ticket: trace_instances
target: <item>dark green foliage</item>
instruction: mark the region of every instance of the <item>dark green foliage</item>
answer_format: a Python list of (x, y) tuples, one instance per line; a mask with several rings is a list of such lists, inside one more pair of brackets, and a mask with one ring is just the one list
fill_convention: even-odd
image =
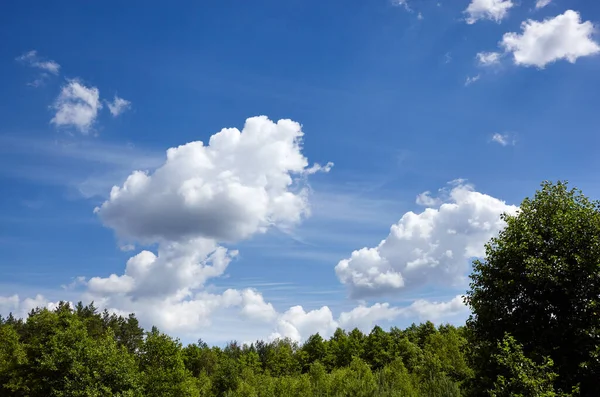
[(466, 342), (460, 331), (453, 326), (443, 326), (438, 330), (430, 325), (418, 326), (414, 344), (407, 336), (413, 331), (403, 331), (395, 328), (388, 332), (377, 326), (366, 336), (356, 329), (347, 334), (340, 329), (327, 341), (317, 334), (312, 336), (301, 346), (288, 339), (276, 340), (268, 343), (259, 341), (249, 346), (231, 342), (222, 349), (209, 346), (202, 341), (185, 346), (154, 328), (145, 334), (133, 316), (123, 317), (105, 312), (99, 314), (93, 304), (86, 306), (79, 304), (73, 309), (63, 302), (54, 311), (39, 309), (32, 311), (25, 323), (10, 316), (0, 324), (0, 396), (123, 396), (299, 396), (428, 396), (455, 396), (461, 384), (470, 374), (460, 349)]
[(524, 355), (521, 344), (520, 346), (513, 337), (507, 334), (503, 340), (498, 344), (498, 352), (492, 355), (492, 360), (496, 365), (499, 371), (490, 394), (493, 397), (523, 397), (528, 396), (553, 397), (557, 395), (554, 390), (553, 384), (557, 376), (553, 371), (553, 363), (551, 359), (544, 357), (542, 362), (538, 364)]
[(599, 202), (591, 202), (578, 190), (568, 188), (566, 183), (544, 183), (533, 199), (524, 199), (517, 216), (504, 216), (508, 226), (486, 246), (486, 258), (481, 261), (475, 261), (471, 287), (466, 300), (474, 312), (468, 323), (469, 337), (473, 347), (473, 364), (476, 374), (473, 390), (479, 393), (492, 388), (500, 370), (492, 359), (505, 335), (510, 334), (522, 348), (524, 356), (541, 365), (545, 358), (552, 359), (557, 376), (553, 383), (558, 392), (570, 392), (574, 386), (580, 385), (581, 396), (600, 396), (600, 376), (597, 357), (593, 357), (600, 345), (600, 209)]

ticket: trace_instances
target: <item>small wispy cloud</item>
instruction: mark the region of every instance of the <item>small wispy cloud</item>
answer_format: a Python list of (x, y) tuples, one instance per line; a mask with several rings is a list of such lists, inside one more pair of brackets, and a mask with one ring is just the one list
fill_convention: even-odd
[(98, 197), (104, 198), (115, 184), (121, 184), (133, 170), (152, 170), (164, 162), (164, 151), (145, 148), (141, 148), (119, 143), (102, 142), (97, 140), (85, 141), (67, 136), (61, 141), (46, 139), (28, 139), (14, 135), (0, 136), (0, 177), (24, 179), (36, 183), (63, 187), (75, 197), (93, 198)]
[(116, 95), (115, 95), (113, 100), (112, 102), (106, 101), (108, 107), (111, 114), (115, 117), (116, 117), (121, 114), (127, 110), (131, 107), (131, 102), (125, 99), (121, 98)]
[(129, 252), (135, 250), (135, 245), (131, 244), (124, 244), (119, 246), (119, 249), (124, 252)]
[(405, 9), (410, 11), (410, 8), (407, 0), (393, 0), (391, 1), (392, 5), (399, 6), (403, 6)]
[(474, 76), (469, 76), (467, 77), (464, 85), (467, 86), (468, 86), (472, 84), (480, 79), (480, 75), (479, 74)]
[(438, 205), (441, 204), (441, 199), (436, 197), (432, 197), (430, 191), (426, 191), (416, 196), (416, 204), (427, 207), (433, 207)]
[(16, 61), (25, 65), (41, 70), (40, 74), (33, 80), (27, 83), (27, 85), (36, 88), (44, 85), (51, 75), (58, 75), (60, 70), (60, 65), (56, 62), (52, 60), (44, 60), (39, 57), (36, 50), (32, 50), (23, 54), (16, 58)]
[(504, 134), (498, 133), (494, 133), (492, 136), (491, 141), (501, 145), (502, 146), (514, 146), (516, 143), (516, 139), (511, 134), (505, 133)]
[(87, 87), (77, 80), (74, 79), (69, 81), (62, 89), (53, 106), (56, 111), (55, 116), (51, 119), (51, 123), (59, 127), (70, 126), (75, 128), (84, 134), (88, 133), (91, 127), (97, 118), (98, 111), (103, 108), (99, 98), (99, 90), (95, 87)]
[(447, 52), (444, 56), (444, 63), (448, 64), (449, 63), (452, 61), (452, 57), (450, 52)]
[(544, 8), (545, 7), (550, 4), (552, 0), (537, 0), (535, 5), (536, 9)]
[(56, 62), (52, 60), (42, 60), (38, 55), (36, 50), (32, 50), (27, 52), (16, 58), (16, 60), (23, 63), (35, 68), (41, 69), (54, 75), (58, 75), (60, 70), (60, 65)]
[(487, 67), (499, 64), (502, 54), (498, 52), (479, 52), (481, 53), (477, 53), (476, 58), (478, 62), (479, 65), (482, 66)]

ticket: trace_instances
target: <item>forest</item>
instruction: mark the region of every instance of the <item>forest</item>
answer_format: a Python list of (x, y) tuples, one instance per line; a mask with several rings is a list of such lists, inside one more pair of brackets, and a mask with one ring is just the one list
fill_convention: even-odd
[(337, 329), (328, 340), (316, 333), (300, 344), (287, 339), (241, 345), (233, 340), (224, 347), (209, 346), (201, 340), (187, 346), (154, 328), (144, 331), (133, 314), (123, 317), (80, 303), (73, 307), (62, 301), (55, 310), (36, 308), (26, 318), (0, 317), (0, 396), (300, 396), (406, 396), (443, 397), (466, 396), (600, 396), (600, 203), (591, 200), (565, 182), (544, 182), (532, 198), (524, 199), (516, 215), (503, 215), (506, 227), (487, 244), (485, 257), (473, 262), (470, 285), (463, 296), (472, 313), (465, 325), (434, 324), (430, 322), (386, 330), (376, 325), (367, 335), (361, 331)]

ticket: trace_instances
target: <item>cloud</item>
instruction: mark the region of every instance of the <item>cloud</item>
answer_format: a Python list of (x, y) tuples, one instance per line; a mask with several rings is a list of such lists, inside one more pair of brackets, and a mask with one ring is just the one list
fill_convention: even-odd
[(312, 334), (318, 333), (324, 337), (330, 337), (338, 326), (338, 323), (333, 319), (333, 315), (330, 309), (326, 306), (316, 310), (305, 312), (302, 306), (294, 306), (281, 315), (277, 323), (277, 331), (271, 335), (270, 339), (284, 338), (286, 337), (296, 341), (300, 341), (306, 338)]
[(210, 138), (208, 146), (199, 141), (193, 142), (168, 150), (166, 162), (153, 173), (138, 171), (132, 173), (121, 187), (114, 186), (109, 197), (96, 211), (106, 226), (113, 228), (119, 236), (144, 241), (177, 240), (184, 238), (200, 237), (225, 241), (236, 241), (267, 230), (270, 226), (291, 227), (309, 214), (308, 190), (302, 180), (316, 168), (308, 168), (308, 162), (301, 152), (301, 141), (303, 133), (299, 124), (290, 120), (281, 120), (275, 123), (263, 116), (248, 119), (242, 131), (234, 128), (224, 129)]
[(595, 28), (591, 21), (582, 22), (579, 13), (569, 10), (560, 15), (541, 21), (527, 20), (521, 24), (522, 34), (511, 32), (504, 34), (500, 44), (508, 53), (512, 53), (515, 65), (536, 66), (543, 69), (548, 64), (563, 59), (573, 64), (578, 58), (597, 54), (600, 50), (600, 46), (591, 38)]
[(494, 133), (492, 136), (491, 140), (494, 142), (499, 144), (503, 146), (514, 145), (516, 142), (511, 136), (510, 134), (506, 134)]
[(440, 204), (441, 204), (441, 200), (439, 198), (435, 198), (431, 196), (431, 192), (430, 191), (426, 191), (416, 196), (418, 197), (416, 199), (416, 204), (423, 206), (430, 207), (436, 206)]
[(535, 5), (536, 9), (540, 9), (545, 7), (550, 4), (552, 0), (537, 0)]
[(115, 95), (115, 96), (112, 103), (107, 101), (107, 105), (111, 114), (115, 117), (116, 117), (131, 107), (131, 102)]
[(515, 5), (509, 0), (472, 0), (466, 10), (463, 12), (467, 14), (466, 22), (469, 24), (473, 24), (479, 20), (486, 19), (499, 22), (505, 18), (508, 14), (508, 10)]
[(121, 187), (114, 186), (109, 198), (95, 211), (106, 226), (111, 227), (127, 246), (131, 241), (156, 245), (156, 253), (145, 249), (128, 259), (123, 273), (91, 278), (86, 282), (85, 301), (94, 301), (116, 313), (136, 312), (144, 324), (154, 324), (168, 331), (181, 332), (197, 332), (198, 328), (210, 325), (212, 312), (226, 310), (232, 317), (240, 316), (259, 323), (273, 323), (278, 317), (277, 311), (256, 291), (230, 289), (220, 294), (206, 292), (207, 280), (222, 276), (238, 252), (218, 245), (224, 241), (232, 242), (247, 239), (272, 227), (292, 227), (309, 214), (307, 178), (314, 173), (330, 171), (332, 164), (311, 166), (301, 152), (303, 133), (299, 124), (290, 120), (272, 121), (262, 116), (248, 119), (242, 131), (233, 128), (224, 129), (210, 138), (207, 146), (199, 141), (169, 149), (164, 163), (153, 172), (134, 171)]
[(57, 302), (50, 302), (41, 295), (36, 295), (35, 298), (30, 298), (20, 299), (19, 295), (7, 296), (9, 297), (0, 296), (0, 315), (4, 315), (6, 316), (10, 313), (19, 318), (26, 318), (28, 314), (31, 310), (39, 307), (44, 308), (53, 309), (57, 306)]
[(135, 250), (135, 245), (133, 244), (124, 244), (119, 246), (119, 249), (124, 252), (129, 252)]
[(60, 65), (56, 62), (52, 60), (45, 61), (40, 59), (38, 55), (36, 50), (32, 50), (27, 52), (16, 58), (17, 61), (24, 63), (32, 67), (40, 69), (52, 74), (58, 75), (60, 70)]
[(82, 134), (87, 134), (95, 121), (99, 111), (102, 107), (99, 97), (99, 90), (95, 87), (88, 88), (77, 80), (68, 80), (68, 82), (62, 89), (53, 106), (56, 112), (50, 122), (59, 127), (73, 127), (79, 130)]
[[(411, 321), (431, 321), (437, 324), (444, 322), (462, 321), (469, 312), (459, 295), (448, 301), (432, 301), (419, 299), (404, 307), (395, 307), (387, 303), (376, 303), (370, 306), (361, 304), (349, 311), (341, 312), (337, 320), (328, 306), (308, 311), (301, 306), (294, 306), (279, 314), (270, 303), (265, 302), (263, 296), (254, 289), (229, 289), (220, 294), (209, 293), (204, 291), (183, 300), (177, 298), (130, 301), (119, 309), (108, 306), (106, 300), (97, 300), (93, 303), (101, 309), (107, 308), (110, 313), (126, 316), (133, 311), (143, 327), (147, 328), (154, 324), (161, 330), (179, 337), (186, 336), (191, 340), (201, 337), (223, 342), (234, 339), (238, 339), (243, 335), (249, 340), (287, 338), (300, 342), (317, 333), (326, 338), (330, 337), (338, 327), (349, 331), (355, 328), (367, 333), (376, 325), (400, 319)], [(41, 295), (31, 298), (22, 299), (17, 295), (5, 297), (0, 296), (0, 315), (6, 316), (11, 312), (17, 317), (26, 318), (28, 313), (36, 307), (45, 307), (51, 310), (57, 308), (58, 302), (51, 302)], [(90, 295), (84, 295), (82, 300), (89, 302)], [(269, 329), (274, 330), (269, 335)]]
[(161, 297), (173, 295), (203, 286), (206, 280), (222, 275), (232, 258), (236, 256), (236, 251), (228, 252), (225, 248), (217, 246), (214, 241), (205, 239), (194, 239), (189, 241), (164, 243), (159, 246), (157, 255), (145, 250), (130, 258), (127, 263), (124, 274), (120, 276), (113, 274), (106, 278), (94, 277), (88, 281), (88, 291), (92, 294), (102, 296), (113, 295), (126, 296), (135, 299), (147, 297)]
[(490, 66), (497, 65), (500, 61), (502, 54), (498, 52), (481, 52), (476, 55), (476, 57), (479, 65), (482, 66)]
[(407, 0), (392, 0), (391, 3), (396, 6), (402, 6), (408, 11), (410, 11), (410, 8)]
[(394, 307), (390, 307), (389, 303), (377, 303), (369, 307), (364, 305), (360, 305), (348, 312), (341, 313), (339, 317), (339, 325), (344, 329), (350, 329), (359, 328), (362, 332), (367, 332), (382, 321), (390, 321), (394, 319), (404, 312), (405, 309)]
[(475, 191), (473, 187), (463, 181), (455, 181), (443, 201), (438, 208), (428, 208), (420, 213), (408, 212), (390, 229), (390, 233), (377, 247), (360, 249), (353, 252), (349, 258), (341, 260), (334, 269), (338, 278), (347, 287), (352, 298), (363, 298), (393, 293), (413, 289), (428, 283), (447, 285), (454, 285), (462, 283), (468, 268), (468, 259), (484, 255), (484, 244), (504, 227), (504, 222), (499, 218), (502, 213), (515, 213), (517, 208), (491, 196)]
[(437, 323), (441, 320), (446, 320), (452, 317), (460, 315), (466, 316), (469, 312), (468, 308), (464, 303), (463, 296), (459, 295), (447, 302), (433, 302), (421, 299), (415, 301), (407, 308), (407, 312), (417, 316), (422, 321), (426, 321), (428, 320)]
[(468, 86), (472, 84), (480, 79), (480, 75), (475, 75), (477, 76), (468, 76), (465, 82), (465, 86)]

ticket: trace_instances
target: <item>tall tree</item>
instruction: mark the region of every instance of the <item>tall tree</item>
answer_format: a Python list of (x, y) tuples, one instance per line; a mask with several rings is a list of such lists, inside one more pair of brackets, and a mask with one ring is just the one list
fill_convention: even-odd
[(474, 312), (468, 321), (468, 332), (473, 348), (473, 354), (476, 372), (474, 390), (490, 390), (499, 370), (490, 359), (497, 352), (498, 344), (507, 332), (522, 346), (523, 354), (541, 365), (545, 356), (553, 360), (557, 377), (554, 385), (557, 391), (569, 392), (573, 386), (580, 385), (582, 396), (600, 396), (600, 386), (597, 359), (594, 355), (600, 344), (600, 203), (591, 201), (576, 189), (569, 189), (566, 183), (545, 183), (532, 199), (525, 199), (516, 215), (503, 215), (507, 227), (486, 245), (485, 260), (475, 261), (471, 284), (465, 300)]

